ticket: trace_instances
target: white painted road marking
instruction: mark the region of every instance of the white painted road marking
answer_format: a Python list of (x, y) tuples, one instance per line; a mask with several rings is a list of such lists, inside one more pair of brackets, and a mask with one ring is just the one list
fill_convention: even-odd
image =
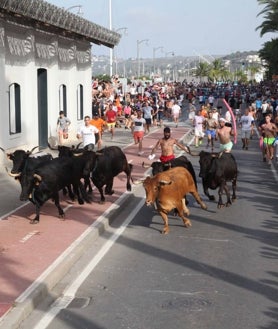
[(110, 249), (116, 241), (121, 235), (134, 217), (144, 204), (145, 200), (143, 198), (136, 207), (130, 214), (121, 226), (115, 232), (111, 237), (103, 246), (97, 254), (96, 254), (88, 265), (72, 283), (62, 294), (62, 297), (58, 298), (52, 305), (52, 307), (42, 318), (33, 329), (45, 329), (58, 314), (59, 314), (60, 310), (66, 308), (71, 302), (74, 298), (77, 291), (82, 284), (97, 265)]

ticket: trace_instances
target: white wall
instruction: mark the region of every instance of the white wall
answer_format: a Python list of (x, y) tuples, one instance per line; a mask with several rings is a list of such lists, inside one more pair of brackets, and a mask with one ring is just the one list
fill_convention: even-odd
[[(70, 137), (73, 142), (77, 142), (75, 135), (79, 124), (83, 124), (83, 120), (77, 120), (77, 87), (79, 84), (83, 85), (84, 115), (91, 115), (91, 66), (90, 43), (86, 42), (80, 42), (55, 35), (42, 33), (21, 27), (13, 27), (11, 23), (6, 23), (0, 19), (0, 27), (3, 37), (0, 41), (0, 122), (1, 126), (0, 133), (0, 145), (8, 152), (21, 148), (26, 150), (38, 145), (38, 110), (37, 87), (37, 70), (42, 68), (47, 70), (48, 133), (48, 137), (57, 137), (56, 130), (56, 125), (59, 112), (59, 88), (62, 84), (66, 86), (67, 90), (67, 116), (71, 119), (70, 133)], [(18, 134), (10, 135), (9, 130), (9, 84), (16, 83), (20, 85), (21, 95), (21, 125), (22, 131)], [(0, 155), (0, 163), (2, 158)], [(26, 43), (28, 47), (25, 48)]]

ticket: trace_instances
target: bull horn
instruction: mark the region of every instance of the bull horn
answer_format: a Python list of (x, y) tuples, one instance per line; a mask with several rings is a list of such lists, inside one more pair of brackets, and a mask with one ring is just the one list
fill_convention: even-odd
[(78, 157), (83, 155), (83, 151), (82, 153), (73, 153), (73, 156)]
[(32, 154), (32, 152), (37, 148), (39, 148), (39, 146), (35, 146), (37, 147), (34, 147), (30, 150), (32, 151), (26, 151), (30, 154)]
[(58, 146), (57, 148), (52, 147), (48, 141), (47, 145), (48, 143), (48, 148), (52, 150), (58, 150)]
[(173, 182), (171, 181), (160, 180), (159, 182), (160, 184), (169, 185)]
[(144, 163), (146, 162), (142, 162), (142, 167), (145, 168), (150, 168), (152, 166)]
[(139, 180), (133, 181), (133, 184), (138, 185), (143, 183), (144, 181), (144, 179)]
[(39, 179), (37, 180), (41, 182), (42, 181), (42, 177), (40, 175), (36, 174), (34, 174), (33, 177)]
[(5, 168), (9, 176), (15, 178), (20, 176), (22, 174), (20, 173), (16, 173), (14, 174), (10, 172), (7, 168), (6, 166)]
[(188, 153), (192, 156), (198, 156), (201, 154), (198, 152), (193, 152), (189, 149), (191, 151)]
[(76, 145), (76, 149), (79, 149), (79, 146), (84, 142), (81, 142)]
[(1, 147), (0, 146), (0, 150), (5, 153), (5, 150)]
[(171, 163), (164, 163), (163, 165), (166, 167), (171, 167)]

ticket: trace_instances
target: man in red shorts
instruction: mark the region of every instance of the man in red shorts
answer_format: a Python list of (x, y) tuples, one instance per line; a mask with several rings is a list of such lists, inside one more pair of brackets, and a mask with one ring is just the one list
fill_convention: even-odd
[(189, 151), (187, 147), (179, 143), (176, 139), (172, 138), (171, 137), (171, 131), (169, 127), (165, 127), (164, 130), (164, 137), (158, 140), (151, 152), (151, 156), (160, 145), (161, 151), (160, 161), (163, 163), (169, 162), (171, 160), (175, 158), (174, 151), (174, 145), (188, 153), (189, 153)]
[(137, 116), (133, 118), (131, 126), (131, 130), (133, 135), (134, 141), (137, 146), (138, 143), (138, 154), (140, 157), (143, 153), (142, 148), (143, 147), (142, 145), (144, 134), (146, 124), (146, 120), (142, 117), (142, 111), (143, 110), (139, 109), (137, 111)]

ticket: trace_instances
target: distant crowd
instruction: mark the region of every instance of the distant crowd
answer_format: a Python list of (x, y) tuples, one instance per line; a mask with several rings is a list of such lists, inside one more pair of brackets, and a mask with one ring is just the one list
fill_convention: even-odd
[[(240, 121), (247, 113), (253, 119), (249, 126), (251, 139), (254, 132), (254, 126), (257, 126), (263, 140), (263, 159), (271, 160), (274, 156), (274, 149), (276, 145), (276, 157), (278, 162), (277, 130), (278, 126), (278, 81), (263, 81), (259, 83), (239, 84), (227, 83), (223, 84), (186, 82), (168, 82), (130, 81), (126, 86), (122, 85), (118, 77), (113, 77), (112, 81), (106, 82), (94, 79), (92, 86), (92, 116), (102, 118), (109, 125), (109, 118), (107, 114), (111, 108), (116, 114), (115, 128), (124, 125), (125, 129), (130, 129), (139, 109), (143, 111), (143, 118), (147, 119), (148, 123), (145, 128), (145, 133), (149, 132), (151, 126), (163, 125), (163, 119), (172, 120), (177, 127), (181, 109), (194, 126), (198, 115), (205, 119), (202, 125), (203, 132), (194, 139), (197, 147), (203, 135), (210, 129), (209, 122), (211, 118), (215, 118), (219, 127), (221, 119), (231, 123), (230, 111), (223, 112), (223, 98), (228, 103), (232, 110), (240, 127), (244, 126), (244, 122)], [(266, 130), (266, 116), (270, 116), (274, 141), (264, 137), (269, 134)], [(248, 138), (243, 140), (243, 149), (248, 149)], [(208, 141), (213, 150), (213, 137), (209, 136)], [(114, 135), (114, 129), (109, 129), (112, 139)], [(271, 146), (266, 146), (271, 142)]]

